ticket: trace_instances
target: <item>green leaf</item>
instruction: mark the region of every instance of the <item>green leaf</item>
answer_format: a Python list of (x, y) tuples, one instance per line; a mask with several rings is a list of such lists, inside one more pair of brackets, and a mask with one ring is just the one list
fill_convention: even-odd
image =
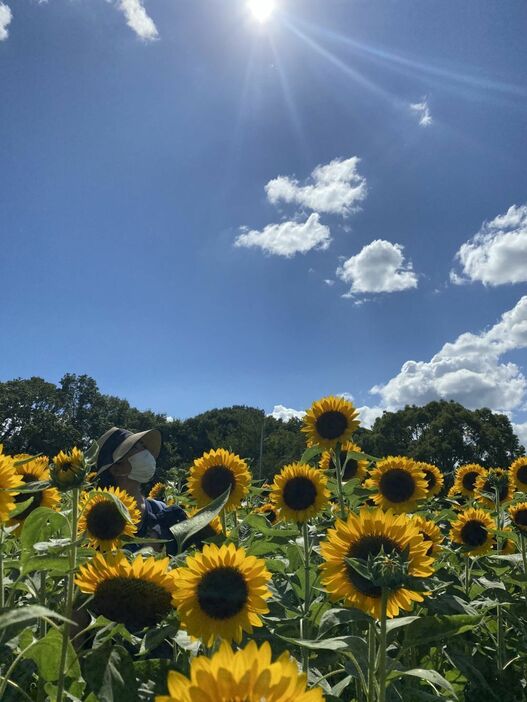
[(387, 633), (389, 633), (400, 628), (408, 626), (412, 623), (421, 619), (419, 616), (408, 616), (406, 617), (398, 617), (387, 621), (386, 629)]
[(363, 452), (348, 451), (346, 461), (350, 458), (357, 460), (365, 460), (369, 462), (377, 462), (381, 460), (380, 458), (372, 456)]
[(15, 517), (23, 512), (30, 506), (34, 499), (34, 497), (28, 497), (30, 498), (22, 502), (17, 502), (14, 510), (9, 513), (9, 517), (11, 518)]
[[(31, 647), (24, 657), (33, 661), (37, 665), (40, 677), (47, 682), (54, 682), (58, 680), (63, 636), (59, 630), (55, 629), (50, 629), (44, 638), (40, 639), (35, 645)], [(80, 675), (80, 668), (76, 654), (69, 640), (66, 655), (66, 673), (67, 677), (77, 679)]]
[(230, 486), (224, 493), (200, 510), (191, 518), (170, 526), (170, 530), (178, 544), (178, 548), (181, 552), (182, 547), (187, 540), (203, 529), (221, 512), (228, 500), (231, 490)]
[(442, 676), (434, 670), (416, 668), (404, 671), (393, 670), (388, 674), (387, 679), (389, 681), (405, 676), (416, 677), (446, 690), (454, 699), (458, 698), (451, 684)]
[(300, 463), (307, 464), (315, 457), (322, 453), (322, 447), (316, 445), (306, 449), (302, 455), (301, 460), (300, 458)]
[(48, 571), (52, 575), (65, 575), (70, 569), (69, 557), (65, 556), (57, 556), (37, 555), (24, 560), (23, 574), (28, 574), (34, 572)]
[(147, 688), (152, 695), (166, 695), (167, 691), (167, 681), (168, 673), (171, 668), (171, 661), (167, 659), (147, 659), (133, 662), (134, 668), (136, 676), (141, 682), (142, 689)]
[(403, 643), (403, 647), (413, 647), (421, 645), (444, 641), (444, 639), (464, 633), (471, 630), (481, 622), (481, 615), (436, 615), (420, 617), (416, 621), (409, 623), (405, 630), (405, 635)]
[(365, 643), (363, 639), (357, 636), (344, 636), (318, 640), (308, 640), (291, 638), (278, 635), (281, 639), (306, 649), (315, 650), (342, 651), (349, 650), (355, 651), (360, 647), (365, 647)]
[(33, 620), (42, 618), (51, 623), (53, 619), (65, 622), (70, 621), (60, 614), (40, 605), (29, 605), (27, 606), (17, 607), (16, 609), (8, 608), (0, 611), (0, 630), (10, 626)]
[(143, 655), (150, 652), (155, 649), (168, 638), (174, 636), (177, 632), (179, 627), (175, 624), (169, 624), (148, 630), (141, 643), (139, 654)]
[(88, 466), (95, 462), (95, 458), (99, 449), (99, 445), (98, 445), (97, 441), (93, 441), (90, 446), (84, 454), (85, 464)]
[(28, 458), (16, 460), (14, 463), (14, 466), (17, 467), (24, 465), (34, 460), (39, 457), (43, 456), (42, 452), (34, 455), (28, 457)]
[(96, 695), (97, 699), (106, 702), (129, 702), (138, 698), (138, 687), (132, 660), (125, 648), (110, 640), (86, 654), (83, 666), (83, 674), (88, 684), (89, 689)]
[(50, 481), (32, 481), (34, 482), (27, 483), (16, 488), (16, 492), (21, 493), (32, 493), (39, 492), (50, 487), (51, 484)]
[(48, 540), (53, 537), (69, 537), (70, 533), (69, 524), (67, 518), (61, 513), (46, 507), (39, 507), (29, 514), (29, 515), (24, 521), (20, 538), (21, 542), (21, 568), (22, 574), (26, 574), (26, 564), (34, 555), (34, 545), (43, 540)]
[(353, 608), (340, 609), (339, 607), (325, 611), (321, 617), (319, 627), (319, 633), (321, 637), (330, 630), (342, 624), (348, 625), (352, 622), (358, 621), (362, 623), (369, 622), (370, 617), (361, 610)]

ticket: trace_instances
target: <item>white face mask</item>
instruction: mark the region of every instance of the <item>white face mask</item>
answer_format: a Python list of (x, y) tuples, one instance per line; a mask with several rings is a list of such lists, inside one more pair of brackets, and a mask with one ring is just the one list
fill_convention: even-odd
[(143, 450), (129, 457), (128, 460), (132, 468), (127, 477), (140, 483), (147, 483), (153, 478), (156, 468), (156, 461), (153, 455), (147, 450)]

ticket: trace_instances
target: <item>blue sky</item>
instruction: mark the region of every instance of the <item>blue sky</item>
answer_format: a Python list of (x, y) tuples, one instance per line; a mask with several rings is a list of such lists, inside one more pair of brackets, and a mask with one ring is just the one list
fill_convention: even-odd
[(103, 391), (125, 397), (137, 406), (185, 418), (212, 407), (240, 404), (301, 410), (326, 393), (351, 393), (367, 421), (384, 409), (442, 397), (509, 412), (521, 435), (527, 436), (527, 119), (527, 6), (523, 0), (425, 0), (279, 0), (269, 21), (261, 25), (243, 0), (0, 0), (0, 267), (2, 343), (0, 379), (38, 375), (57, 382), (64, 372), (89, 373)]

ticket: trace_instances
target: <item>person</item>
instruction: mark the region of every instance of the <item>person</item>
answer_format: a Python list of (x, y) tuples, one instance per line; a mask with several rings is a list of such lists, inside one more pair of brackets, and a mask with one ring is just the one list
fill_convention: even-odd
[[(162, 439), (159, 431), (155, 429), (135, 433), (119, 427), (112, 427), (97, 440), (98, 450), (96, 456), (96, 485), (101, 488), (116, 487), (125, 491), (136, 500), (141, 517), (135, 537), (160, 539), (168, 541), (164, 545), (168, 555), (177, 555), (177, 543), (170, 530), (171, 526), (188, 518), (185, 511), (177, 505), (167, 505), (162, 501), (146, 497), (142, 491), (143, 486), (153, 479), (156, 469), (156, 461), (160, 452)], [(141, 544), (130, 543), (125, 545), (128, 550), (135, 551), (141, 548)], [(163, 544), (159, 543), (158, 548), (163, 548)], [(157, 544), (152, 544), (155, 549)]]

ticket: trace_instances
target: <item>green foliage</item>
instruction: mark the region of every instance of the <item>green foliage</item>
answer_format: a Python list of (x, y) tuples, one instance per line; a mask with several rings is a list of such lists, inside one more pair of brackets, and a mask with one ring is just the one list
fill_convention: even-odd
[(398, 412), (386, 412), (375, 421), (371, 431), (359, 430), (354, 436), (365, 452), (378, 456), (402, 455), (437, 465), (447, 474), (460, 464), (479, 463), (485, 467), (498, 466), (507, 466), (525, 450), (514, 433), (509, 418), (492, 412), (488, 409), (468, 410), (458, 403), (451, 401), (433, 401), (422, 407), (408, 406)]

